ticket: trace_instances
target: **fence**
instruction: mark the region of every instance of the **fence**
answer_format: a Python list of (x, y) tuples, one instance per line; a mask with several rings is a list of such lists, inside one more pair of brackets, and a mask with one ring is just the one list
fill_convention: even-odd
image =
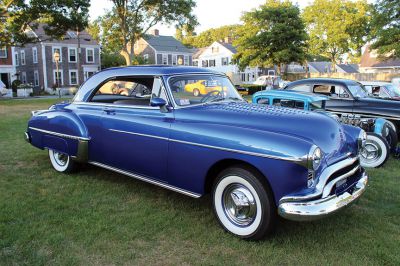
[(400, 73), (308, 73), (308, 75), (305, 73), (298, 73), (294, 74), (290, 73), (286, 75), (286, 79), (290, 81), (292, 81), (305, 78), (321, 78), (325, 77), (332, 78), (341, 78), (362, 81), (384, 81), (391, 82), (392, 79), (396, 77), (400, 77)]

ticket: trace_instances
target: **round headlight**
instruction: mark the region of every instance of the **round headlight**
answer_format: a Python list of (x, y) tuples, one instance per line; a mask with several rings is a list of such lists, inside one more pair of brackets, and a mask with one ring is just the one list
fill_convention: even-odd
[(322, 152), (320, 148), (314, 145), (310, 150), (308, 158), (308, 168), (314, 170), (318, 169), (319, 165), (320, 166), (322, 159)]

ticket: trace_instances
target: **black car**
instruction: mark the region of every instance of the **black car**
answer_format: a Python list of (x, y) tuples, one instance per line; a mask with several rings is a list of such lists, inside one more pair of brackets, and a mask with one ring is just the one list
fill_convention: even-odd
[(290, 83), (282, 89), (286, 90), (290, 90), (302, 92), (311, 92), (321, 94), (328, 96), (330, 100), (326, 102), (326, 110), (339, 116), (346, 115), (357, 119), (362, 118), (382, 118), (387, 119), (391, 126), (389, 135), (394, 141), (388, 141), (393, 150), (397, 144), (397, 141), (400, 136), (400, 101), (391, 101), (380, 99), (370, 97), (368, 93), (360, 82), (352, 80), (328, 78), (311, 78), (294, 81)]

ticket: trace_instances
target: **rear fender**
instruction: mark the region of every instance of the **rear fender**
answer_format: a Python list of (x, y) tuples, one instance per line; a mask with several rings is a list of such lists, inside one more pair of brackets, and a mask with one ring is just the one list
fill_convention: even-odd
[(73, 113), (65, 109), (62, 110), (52, 110), (36, 112), (28, 122), (27, 139), (32, 145), (41, 149), (51, 149), (69, 155), (75, 160), (83, 162), (86, 162), (88, 157), (88, 143), (90, 139), (86, 128), (81, 120)]

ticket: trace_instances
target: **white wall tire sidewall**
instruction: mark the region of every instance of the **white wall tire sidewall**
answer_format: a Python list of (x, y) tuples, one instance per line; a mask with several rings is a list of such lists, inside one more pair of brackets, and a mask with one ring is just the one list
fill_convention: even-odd
[(55, 159), (54, 156), (54, 151), (49, 149), (49, 157), (52, 165), (55, 170), (59, 172), (65, 172), (67, 170), (70, 163), (70, 158), (71, 157), (67, 156), (67, 163), (63, 166), (59, 165)]
[[(255, 233), (260, 226), (262, 219), (262, 209), (261, 202), (259, 196), (256, 191), (250, 183), (241, 177), (232, 175), (227, 176), (220, 181), (215, 189), (213, 201), (215, 211), (221, 223), (225, 228), (225, 229), (234, 234), (242, 237), (249, 236)], [(257, 210), (256, 216), (252, 224), (245, 227), (241, 227), (232, 223), (226, 216), (222, 202), (223, 193), (225, 188), (229, 185), (234, 183), (238, 183), (244, 185), (247, 189), (251, 191), (256, 202)]]
[(373, 168), (381, 166), (385, 161), (388, 155), (389, 150), (388, 152), (387, 146), (382, 139), (373, 135), (367, 135), (367, 142), (369, 138), (370, 139), (374, 141), (379, 145), (382, 150), (382, 153), (378, 160), (377, 160), (370, 164), (366, 164), (363, 158), (361, 158), (361, 163), (363, 167), (366, 167)]

